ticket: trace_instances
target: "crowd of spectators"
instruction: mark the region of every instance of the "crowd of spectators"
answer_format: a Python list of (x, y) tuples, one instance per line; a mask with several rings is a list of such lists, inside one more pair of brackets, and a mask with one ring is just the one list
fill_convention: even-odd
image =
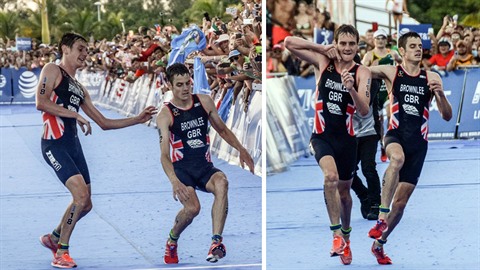
[[(229, 16), (223, 16), (231, 19), (224, 21), (218, 16), (210, 17), (210, 13), (205, 13), (203, 19), (196, 24), (204, 33), (207, 40), (207, 47), (202, 51), (198, 51), (188, 55), (185, 64), (193, 70), (194, 57), (199, 57), (205, 65), (213, 99), (223, 98), (229, 88), (234, 87), (234, 100), (240, 92), (244, 91), (245, 104), (248, 104), (249, 94), (254, 90), (261, 90), (262, 53), (261, 40), (262, 29), (261, 24), (262, 11), (261, 6), (261, 0), (243, 0), (238, 6), (230, 7), (225, 11)], [(163, 91), (168, 91), (164, 86), (165, 71), (168, 64), (171, 47), (171, 41), (185, 29), (178, 30), (174, 25), (158, 25), (150, 27), (140, 27), (136, 30), (118, 34), (110, 40), (96, 40), (93, 34), (87, 37), (88, 43), (88, 56), (86, 60), (84, 69), (90, 72), (106, 71), (106, 80), (122, 79), (132, 83), (142, 76), (149, 76), (152, 82), (159, 78)], [(60, 57), (57, 45), (39, 43), (36, 39), (32, 39), (32, 49), (28, 51), (20, 51), (16, 49), (15, 40), (0, 40), (1, 68), (18, 68), (25, 67), (30, 70), (34, 68), (42, 68), (46, 63), (59, 61)], [(192, 27), (195, 22), (184, 26), (184, 28)]]
[[(310, 4), (302, 0), (296, 2), (292, 0), (267, 0), (267, 67), (268, 77), (279, 76), (286, 74), (305, 77), (313, 75), (314, 71), (312, 66), (300, 60), (283, 47), (283, 39), (287, 36), (297, 36), (308, 40), (312, 40), (315, 29), (321, 29), (334, 31), (339, 25), (331, 21), (330, 13), (325, 10), (320, 10), (314, 6), (314, 1)], [(443, 19), (443, 25), (436, 35), (430, 30), (428, 34), (431, 41), (431, 49), (424, 49), (422, 65), (424, 69), (436, 71), (442, 75), (446, 75), (445, 71), (449, 71), (467, 66), (474, 66), (480, 64), (480, 56), (478, 52), (480, 44), (480, 32), (478, 28), (461, 26), (458, 22), (458, 15), (446, 15)], [(377, 30), (370, 29), (361, 34), (358, 53), (361, 59), (369, 52), (375, 48), (375, 39), (374, 34)], [(398, 34), (395, 30), (392, 35), (387, 35), (386, 49), (392, 51), (392, 55), (396, 60), (398, 56), (397, 42)]]

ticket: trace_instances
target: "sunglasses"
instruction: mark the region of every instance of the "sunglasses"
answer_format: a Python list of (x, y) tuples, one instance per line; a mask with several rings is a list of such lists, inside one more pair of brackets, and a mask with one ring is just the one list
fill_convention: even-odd
[(230, 62), (233, 62), (239, 59), (239, 57), (237, 56), (233, 56), (235, 57), (230, 58)]
[(383, 36), (379, 36), (374, 39), (381, 40), (386, 40), (387, 38)]

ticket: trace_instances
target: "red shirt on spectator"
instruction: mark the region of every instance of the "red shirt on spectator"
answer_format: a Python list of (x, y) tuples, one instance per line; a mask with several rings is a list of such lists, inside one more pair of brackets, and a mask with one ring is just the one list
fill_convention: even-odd
[(139, 61), (143, 62), (147, 61), (149, 56), (154, 52), (157, 47), (158, 49), (158, 45), (154, 43), (152, 43), (146, 50), (141, 52), (141, 56), (139, 57)]
[(429, 60), (430, 64), (439, 66), (446, 67), (448, 63), (453, 56), (454, 54), (454, 50), (450, 50), (446, 56), (445, 58), (441, 53), (438, 53), (432, 56)]

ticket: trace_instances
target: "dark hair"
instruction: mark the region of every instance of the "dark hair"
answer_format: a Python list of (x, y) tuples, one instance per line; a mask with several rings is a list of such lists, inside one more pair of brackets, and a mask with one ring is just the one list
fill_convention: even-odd
[(190, 77), (190, 72), (188, 68), (184, 64), (180, 63), (174, 63), (167, 68), (166, 73), (166, 77), (169, 82), (173, 83), (174, 76), (189, 75)]
[(398, 39), (398, 47), (406, 49), (406, 46), (408, 38), (417, 38), (421, 39), (420, 35), (418, 33), (414, 32), (408, 32), (404, 34)]
[(62, 37), (60, 42), (58, 46), (59, 47), (59, 51), (62, 55), (63, 54), (62, 47), (62, 45), (66, 45), (67, 47), (72, 48), (74, 43), (79, 40), (83, 41), (86, 43), (88, 43), (86, 39), (82, 36), (78, 34), (71, 32), (67, 33), (65, 33)]
[(359, 34), (356, 28), (355, 28), (351, 25), (343, 24), (335, 31), (334, 35), (334, 39), (337, 43), (338, 42), (338, 38), (340, 34), (350, 34), (356, 37), (356, 41), (358, 44), (359, 40)]

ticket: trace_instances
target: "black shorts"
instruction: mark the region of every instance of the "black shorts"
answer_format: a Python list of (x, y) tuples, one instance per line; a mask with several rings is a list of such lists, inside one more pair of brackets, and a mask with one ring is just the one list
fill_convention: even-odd
[(357, 143), (356, 138), (349, 135), (348, 134), (339, 136), (337, 135), (328, 135), (324, 133), (320, 134), (313, 134), (310, 141), (310, 144), (317, 162), (318, 163), (323, 156), (332, 156), (335, 162), (340, 180), (348, 180), (352, 179), (356, 168)]
[(186, 185), (202, 191), (207, 192), (206, 185), (210, 179), (212, 175), (218, 172), (222, 171), (212, 165), (214, 164), (210, 162), (187, 163), (180, 161), (174, 163), (174, 171), (177, 177), (182, 183)]
[(384, 139), (385, 148), (391, 143), (397, 143), (401, 145), (403, 149), (405, 158), (404, 163), (399, 173), (399, 182), (403, 182), (410, 183), (414, 185), (417, 185), (419, 177), (421, 173), (427, 152), (428, 148), (428, 142), (421, 137), (414, 139), (404, 140), (399, 134), (398, 130), (392, 129), (387, 132)]
[(88, 168), (78, 137), (70, 138), (64, 136), (56, 140), (48, 140), (42, 139), (41, 142), (42, 154), (47, 163), (53, 168), (57, 176), (64, 185), (69, 178), (75, 175), (81, 174), (86, 184), (90, 184), (90, 177)]

